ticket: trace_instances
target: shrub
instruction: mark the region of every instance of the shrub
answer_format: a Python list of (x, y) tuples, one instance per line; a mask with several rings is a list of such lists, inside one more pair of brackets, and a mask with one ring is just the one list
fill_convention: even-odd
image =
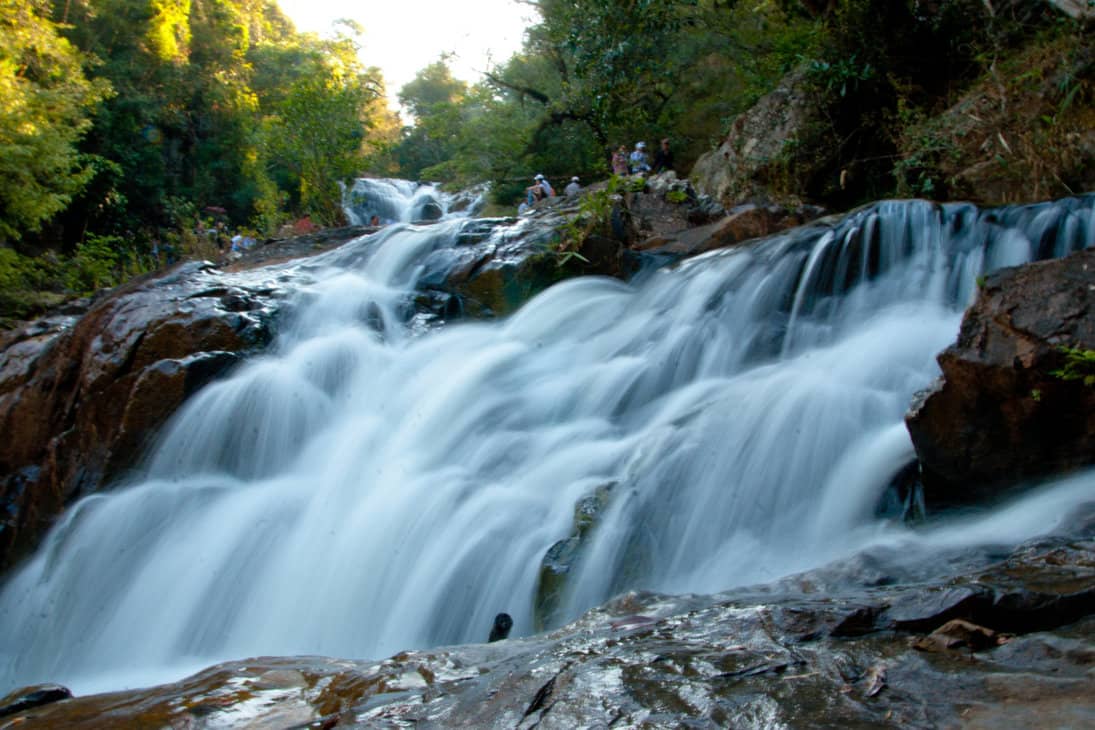
[(85, 241), (77, 246), (75, 253), (65, 266), (64, 282), (66, 287), (75, 293), (88, 294), (102, 288), (115, 286), (122, 281), (120, 250), (122, 246), (122, 238), (115, 236), (103, 236), (89, 235)]

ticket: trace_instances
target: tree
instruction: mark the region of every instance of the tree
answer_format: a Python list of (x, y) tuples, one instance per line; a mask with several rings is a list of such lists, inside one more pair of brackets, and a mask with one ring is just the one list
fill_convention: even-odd
[(302, 56), (303, 73), (289, 85), (285, 93), (265, 106), (267, 151), (271, 162), (287, 171), (295, 182), (297, 199), (301, 209), (326, 225), (341, 220), (339, 184), (362, 172), (367, 153), (366, 136), (379, 121), (370, 114), (383, 115), (377, 103), (384, 95), (383, 83), (378, 70), (363, 68), (358, 60), (355, 25), (347, 24), (350, 34), (342, 34), (332, 41), (309, 40), (310, 52)]
[(89, 180), (92, 170), (89, 159), (79, 154), (77, 145), (91, 124), (91, 114), (97, 104), (109, 94), (109, 83), (89, 80), (84, 69), (89, 60), (59, 34), (57, 25), (48, 19), (49, 7), (43, 0), (0, 0), (0, 240), (17, 241), (66, 207)]
[(411, 178), (418, 178), (431, 168), (430, 178), (447, 182), (454, 180), (452, 173), (438, 166), (452, 160), (458, 153), (459, 140), (466, 136), (463, 126), (467, 120), (466, 115), (469, 89), (466, 83), (453, 77), (444, 56), (437, 61), (420, 70), (412, 81), (404, 85), (398, 93), (400, 104), (411, 114), (413, 124), (403, 128), (396, 154), (401, 175)]

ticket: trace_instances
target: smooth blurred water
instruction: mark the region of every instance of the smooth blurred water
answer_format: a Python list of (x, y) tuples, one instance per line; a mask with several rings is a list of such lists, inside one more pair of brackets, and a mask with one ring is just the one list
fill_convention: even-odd
[(408, 648), (484, 640), (497, 611), (514, 615), (514, 635), (530, 632), (539, 562), (549, 547), (570, 534), (577, 500), (604, 486), (612, 497), (570, 579), (566, 619), (627, 588), (707, 593), (786, 575), (877, 544), (951, 545), (974, 536), (1006, 543), (1044, 532), (1093, 490), (1091, 474), (1030, 497), (1030, 505), (919, 533), (876, 515), (875, 505), (913, 452), (901, 420), (911, 397), (937, 374), (934, 356), (952, 341), (979, 274), (994, 267), (1077, 250), (1095, 241), (1091, 197), (983, 215), (971, 207), (892, 201), (758, 245), (705, 255), (631, 285), (599, 277), (571, 280), (547, 290), (506, 321), (454, 324), (418, 337), (407, 327), (407, 306), (423, 256), (454, 243), (465, 221), (450, 220), (428, 227), (397, 225), (325, 255), (275, 349), (197, 394), (172, 421), (148, 459), (141, 481), (88, 499), (72, 508), (41, 549), (0, 591), (0, 687), (57, 680), (81, 692), (147, 684), (223, 659), (297, 653), (377, 658)]

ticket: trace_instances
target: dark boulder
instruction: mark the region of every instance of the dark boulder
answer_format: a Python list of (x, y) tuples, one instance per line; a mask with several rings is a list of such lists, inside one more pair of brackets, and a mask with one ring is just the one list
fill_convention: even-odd
[(506, 613), (498, 613), (495, 618), (487, 643), (490, 643), (503, 640), (507, 638), (513, 625), (512, 617)]
[(0, 718), (20, 713), (49, 704), (72, 698), (73, 696), (70, 690), (60, 685), (54, 684), (43, 684), (17, 689), (0, 699)]
[(415, 212), (414, 220), (433, 221), (439, 220), (444, 216), (444, 211), (440, 204), (433, 200), (430, 200), (423, 203)]
[(921, 463), (925, 495), (929, 505), (961, 504), (998, 497), (1002, 490), (1095, 463), (1095, 388), (1082, 378), (1070, 379), (1066, 374), (1071, 359), (1081, 376), (1084, 365), (1064, 348), (1080, 354), (1095, 349), (1095, 250), (1086, 250), (1062, 259), (1002, 270), (986, 278), (976, 303), (966, 312), (957, 342), (937, 357), (943, 374), (930, 390), (919, 395), (905, 420)]

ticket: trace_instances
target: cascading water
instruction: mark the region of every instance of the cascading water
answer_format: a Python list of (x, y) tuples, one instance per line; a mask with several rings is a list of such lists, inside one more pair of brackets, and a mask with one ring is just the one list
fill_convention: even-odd
[[(995, 267), (1064, 253), (1095, 243), (1095, 197), (981, 214), (969, 206), (890, 201), (864, 209), (831, 226), (818, 226), (652, 273), (637, 285), (595, 277), (553, 286), (506, 321), (455, 324), (419, 336), (407, 327), (406, 306), (425, 255), (453, 244), (465, 222), (451, 219), (430, 227), (394, 226), (325, 255), (276, 349), (194, 396), (167, 428), (137, 483), (81, 501), (0, 593), (0, 686), (59, 680), (81, 691), (153, 683), (226, 658), (298, 653), (377, 658), (406, 648), (484, 640), (496, 612), (515, 616), (514, 635), (531, 632), (538, 573), (546, 550), (572, 532), (575, 503), (600, 489), (608, 501), (570, 576), (559, 618), (564, 620), (628, 587), (705, 593), (785, 575), (885, 541), (955, 541), (955, 534), (921, 534), (874, 514), (888, 483), (914, 454), (901, 420), (912, 395), (938, 374), (933, 356), (952, 341), (979, 274)], [(1095, 476), (1086, 475), (1036, 499), (1041, 507), (998, 514), (963, 534), (1015, 540), (1053, 528), (1053, 515), (1092, 492)]]
[(394, 179), (372, 178), (358, 178), (349, 190), (344, 190), (343, 209), (351, 225), (368, 225), (374, 216), (383, 224), (429, 220), (436, 220), (450, 214), (457, 216), (456, 207), (465, 214), (478, 208), (481, 204), (483, 191), (471, 191), (456, 197), (444, 194), (433, 185)]

